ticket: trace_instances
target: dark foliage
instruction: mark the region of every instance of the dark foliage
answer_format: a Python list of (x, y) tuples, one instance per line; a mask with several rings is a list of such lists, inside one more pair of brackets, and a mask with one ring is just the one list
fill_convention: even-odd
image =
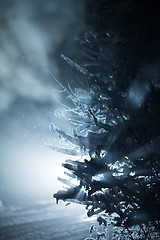
[[(73, 155), (88, 155), (82, 160), (67, 160), (62, 166), (70, 171), (66, 173), (70, 180), (59, 179), (70, 187), (66, 190), (58, 191), (54, 196), (57, 200), (76, 202), (86, 205), (88, 216), (103, 212), (112, 216), (112, 223), (116, 226), (120, 226), (129, 231), (130, 227), (143, 224), (147, 226), (152, 225), (155, 231), (160, 231), (160, 123), (160, 88), (159, 53), (160, 49), (159, 42), (160, 37), (158, 24), (160, 7), (156, 1), (110, 1), (98, 1), (96, 7), (92, 6), (92, 14), (87, 17), (94, 27), (84, 34), (84, 38), (79, 40), (80, 56), (74, 61), (62, 54), (61, 57), (71, 66), (75, 68), (81, 79), (81, 81), (67, 80), (62, 89), (66, 95), (68, 104), (60, 113), (73, 127), (72, 135), (52, 126), (52, 130), (57, 132), (60, 137), (65, 139), (72, 146), (66, 149), (53, 147), (53, 149)], [(99, 216), (98, 220), (99, 224), (106, 225), (106, 219)], [(80, 182), (77, 186), (71, 182), (74, 178)]]

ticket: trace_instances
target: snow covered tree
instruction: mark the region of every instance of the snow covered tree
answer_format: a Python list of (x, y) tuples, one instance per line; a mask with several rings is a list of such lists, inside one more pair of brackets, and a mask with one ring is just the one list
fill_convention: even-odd
[[(160, 85), (159, 58), (158, 54), (160, 49), (158, 40), (159, 34), (156, 25), (159, 12), (157, 5), (148, 1), (111, 1), (100, 1), (96, 16), (95, 22), (99, 21), (103, 23), (102, 28), (96, 27), (84, 34), (84, 38), (80, 40), (80, 57), (73, 60), (67, 56), (61, 54), (62, 59), (77, 71), (82, 80), (76, 81), (66, 79), (66, 84), (59, 83), (62, 91), (67, 100), (62, 101), (63, 108), (57, 113), (72, 125), (72, 133), (68, 133), (52, 125), (51, 130), (57, 132), (60, 138), (65, 140), (68, 144), (68, 148), (49, 146), (60, 152), (76, 156), (81, 155), (86, 157), (75, 160), (67, 160), (62, 166), (67, 169), (65, 173), (69, 179), (59, 179), (69, 187), (59, 191), (53, 196), (58, 200), (81, 203), (85, 205), (89, 216), (96, 214), (104, 213), (96, 218), (100, 225), (106, 225), (109, 218), (114, 226), (127, 231), (130, 239), (156, 239), (160, 231), (160, 124)], [(77, 179), (77, 184), (72, 183), (72, 179)], [(155, 53), (154, 45), (158, 48)], [(151, 23), (148, 21), (152, 18)]]

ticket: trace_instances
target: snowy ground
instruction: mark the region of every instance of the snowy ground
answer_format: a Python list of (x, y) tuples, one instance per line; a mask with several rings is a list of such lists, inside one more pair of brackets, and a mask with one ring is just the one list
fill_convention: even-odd
[(40, 203), (21, 209), (12, 209), (1, 211), (0, 222), (0, 239), (3, 240), (66, 240), (82, 240), (90, 235), (88, 232), (90, 225), (96, 221), (92, 219), (88, 221), (85, 210), (76, 205), (68, 206), (61, 205), (56, 205), (52, 202), (40, 202)]

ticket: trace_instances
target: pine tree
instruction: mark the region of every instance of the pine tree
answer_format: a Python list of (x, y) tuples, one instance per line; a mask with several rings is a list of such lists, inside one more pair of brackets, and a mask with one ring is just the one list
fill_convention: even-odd
[[(127, 231), (131, 239), (156, 239), (157, 235), (160, 230), (160, 148), (160, 112), (159, 108), (160, 98), (160, 86), (158, 64), (159, 64), (155, 52), (152, 48), (156, 41), (155, 37), (158, 36), (156, 26), (153, 30), (153, 35), (146, 41), (148, 34), (146, 19), (149, 11), (154, 12), (154, 22), (157, 18), (156, 6), (150, 5), (144, 1), (114, 1), (100, 1), (98, 10), (102, 12), (96, 16), (103, 16), (103, 28), (98, 30), (98, 28), (85, 33), (83, 39), (79, 40), (81, 53), (78, 62), (62, 54), (62, 59), (75, 69), (82, 80), (77, 82), (66, 79), (66, 84), (60, 84), (62, 91), (67, 97), (67, 103), (63, 102), (63, 110), (60, 111), (65, 120), (70, 122), (73, 128), (70, 134), (52, 125), (51, 130), (56, 131), (60, 138), (65, 140), (69, 145), (67, 149), (51, 146), (55, 150), (72, 155), (86, 155), (84, 159), (68, 160), (62, 166), (69, 171), (65, 172), (69, 179), (59, 179), (69, 187), (59, 191), (53, 196), (58, 200), (77, 202), (86, 206), (89, 217), (95, 214), (106, 213), (96, 218), (100, 225), (105, 225), (109, 216), (113, 225)], [(137, 18), (144, 9), (143, 21), (137, 26)], [(72, 179), (77, 179), (78, 185), (72, 184)], [(127, 18), (129, 22), (124, 23)]]

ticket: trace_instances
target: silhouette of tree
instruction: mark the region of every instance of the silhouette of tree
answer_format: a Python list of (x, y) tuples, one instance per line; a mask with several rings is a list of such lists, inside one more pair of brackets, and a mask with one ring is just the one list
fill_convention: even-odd
[[(159, 15), (160, 8), (152, 1), (112, 1), (108, 0), (97, 3), (93, 18), (91, 23), (102, 23), (101, 27), (96, 26), (84, 34), (83, 39), (79, 40), (80, 57), (74, 60), (62, 54), (61, 58), (77, 71), (81, 79), (77, 81), (67, 79), (64, 85), (60, 85), (67, 100), (62, 101), (63, 108), (59, 111), (66, 121), (69, 121), (72, 127), (72, 133), (68, 133), (52, 125), (50, 130), (54, 131), (69, 144), (68, 148), (49, 146), (54, 150), (76, 156), (81, 155), (86, 157), (76, 160), (67, 160), (62, 166), (69, 171), (65, 172), (69, 179), (58, 178), (69, 187), (65, 190), (60, 190), (54, 196), (57, 201), (61, 200), (85, 204), (89, 217), (95, 214), (106, 213), (98, 216), (97, 221), (105, 227), (110, 216), (112, 224), (123, 231), (127, 229), (130, 239), (156, 239), (160, 230), (160, 139), (160, 107), (159, 54), (159, 31), (156, 25)], [(71, 181), (76, 178), (77, 184)]]

